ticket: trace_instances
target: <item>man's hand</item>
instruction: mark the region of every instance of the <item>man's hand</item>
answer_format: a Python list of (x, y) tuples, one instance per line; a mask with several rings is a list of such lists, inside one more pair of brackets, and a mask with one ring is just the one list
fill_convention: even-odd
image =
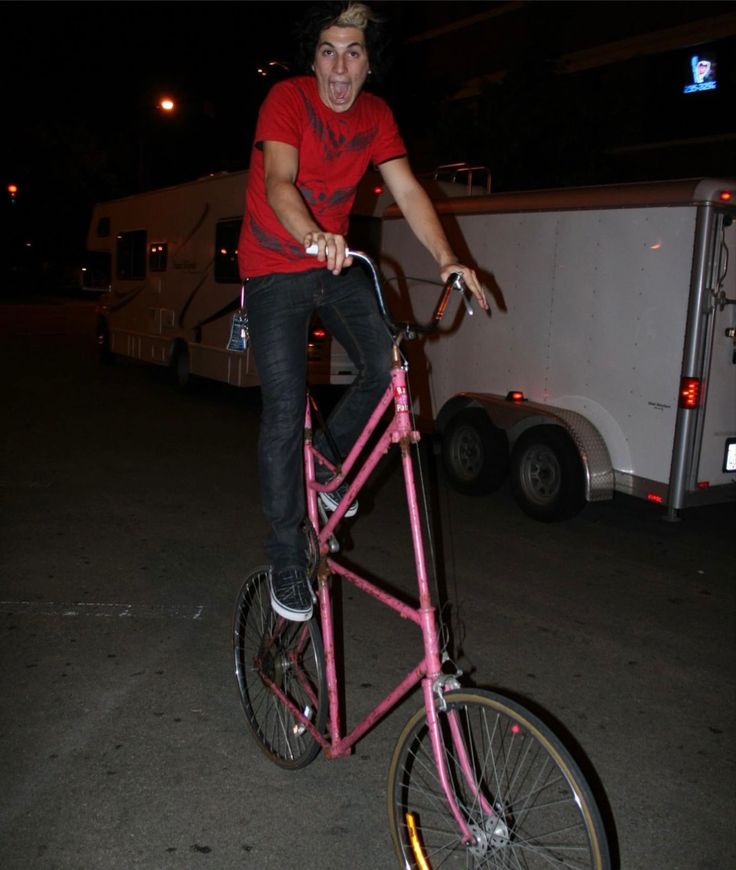
[(308, 233), (304, 238), (304, 244), (305, 250), (311, 246), (316, 245), (317, 249), (316, 257), (319, 262), (325, 263), (327, 268), (335, 275), (341, 274), (343, 267), (352, 265), (352, 257), (346, 257), (347, 245), (344, 236), (327, 232), (318, 231)]
[(443, 266), (440, 273), (443, 281), (445, 283), (451, 274), (456, 273), (460, 275), (482, 309), (489, 310), (489, 304), (486, 298), (483, 288), (478, 279), (474, 270), (470, 268), (457, 263), (451, 263), (451, 264)]

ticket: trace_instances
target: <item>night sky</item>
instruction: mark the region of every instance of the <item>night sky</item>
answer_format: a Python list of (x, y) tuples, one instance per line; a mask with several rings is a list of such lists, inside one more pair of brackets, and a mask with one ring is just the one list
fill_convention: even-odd
[[(57, 264), (78, 262), (93, 202), (195, 178), (211, 171), (246, 169), (257, 109), (271, 84), (286, 73), (277, 65), (265, 79), (256, 72), (271, 60), (293, 66), (293, 26), (306, 4), (289, 2), (15, 2), (3, 4), (13, 26), (6, 26), (2, 56), (5, 109), (3, 185), (18, 184), (16, 203), (3, 209), (3, 266), (14, 261), (17, 246), (32, 235), (36, 256)], [(680, 81), (686, 74), (687, 49), (673, 46), (563, 76), (560, 58), (578, 58), (575, 52), (688, 25), (694, 19), (734, 14), (734, 3), (378, 2), (370, 4), (387, 18), (393, 37), (393, 67), (379, 91), (393, 106), (418, 172), (440, 163), (466, 160), (491, 166), (496, 190), (736, 173), (732, 133), (734, 35), (726, 28), (719, 43), (720, 91), (683, 102)], [(179, 110), (174, 117), (162, 117), (155, 103), (165, 92), (178, 100)], [(469, 82), (485, 77), (471, 102), (452, 99)], [(648, 143), (690, 139), (711, 141), (652, 150)], [(452, 23), (478, 15), (475, 25), (452, 31)]]

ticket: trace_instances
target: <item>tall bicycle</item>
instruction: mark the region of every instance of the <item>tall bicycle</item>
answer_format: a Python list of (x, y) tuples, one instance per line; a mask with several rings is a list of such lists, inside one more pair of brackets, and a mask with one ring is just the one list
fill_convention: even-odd
[[(457, 275), (447, 282), (430, 324), (395, 323), (386, 306), (376, 266), (367, 255), (352, 250), (349, 254), (367, 265), (382, 315), (394, 338), (390, 384), (346, 459), (337, 467), (315, 448), (312, 437), (312, 399), (306, 398), (304, 451), (310, 576), (319, 606), (311, 620), (301, 623), (286, 621), (271, 609), (268, 566), (255, 570), (245, 579), (237, 600), (234, 622), (235, 673), (248, 725), (261, 750), (280, 767), (295, 769), (308, 765), (321, 750), (330, 759), (350, 754), (355, 743), (419, 683), (424, 703), (402, 730), (390, 762), (388, 780), (388, 817), (395, 850), (402, 868), (565, 868), (607, 870), (611, 863), (602, 819), (589, 786), (574, 759), (547, 725), (517, 702), (490, 691), (462, 688), (457, 675), (445, 673), (435, 609), (431, 600), (412, 454), (421, 436), (412, 427), (406, 365), (399, 348), (402, 342), (437, 329), (454, 288), (462, 293), (471, 314), (464, 285)], [(339, 679), (335, 657), (330, 579), (334, 574), (420, 627), (424, 655), (417, 665), (348, 733), (343, 733), (339, 707)], [(384, 454), (393, 446), (400, 450), (418, 587), (418, 606), (411, 607), (339, 562), (335, 529)], [(335, 490), (354, 471), (353, 479), (335, 511), (328, 516), (319, 506), (318, 492)], [(327, 484), (318, 484), (314, 471), (321, 465), (337, 475)], [(390, 407), (394, 412), (373, 447), (368, 445)]]

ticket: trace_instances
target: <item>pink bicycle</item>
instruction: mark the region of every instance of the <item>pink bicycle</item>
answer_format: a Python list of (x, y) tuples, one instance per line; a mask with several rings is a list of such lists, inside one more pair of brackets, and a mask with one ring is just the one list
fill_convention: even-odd
[[(385, 305), (376, 266), (366, 254), (351, 251), (353, 257), (365, 263), (372, 278), (379, 308), (394, 337), (391, 382), (358, 440), (340, 467), (335, 467), (315, 449), (312, 439), (312, 399), (306, 398), (304, 453), (310, 569), (320, 610), (308, 623), (293, 623), (277, 615), (270, 606), (268, 566), (257, 569), (247, 577), (238, 595), (234, 623), (235, 671), (246, 719), (260, 748), (280, 767), (303, 768), (322, 750), (329, 759), (350, 754), (355, 743), (410, 690), (420, 683), (424, 703), (402, 730), (391, 760), (388, 779), (388, 816), (395, 850), (403, 868), (457, 867), (494, 868), (610, 868), (610, 858), (601, 814), (578, 764), (546, 724), (515, 701), (489, 691), (460, 687), (459, 674), (445, 673), (448, 658), (441, 648), (436, 613), (430, 595), (412, 452), (420, 437), (412, 426), (406, 364), (399, 349), (401, 342), (437, 329), (453, 289), (468, 292), (457, 276), (446, 284), (432, 319), (427, 325), (394, 322)], [(346, 735), (341, 728), (331, 600), (331, 577), (337, 575), (420, 627), (425, 653), (420, 662)], [(400, 449), (418, 584), (418, 607), (409, 606), (338, 562), (335, 529), (385, 452), (394, 445)], [(320, 507), (317, 492), (336, 489), (354, 469), (351, 483), (335, 511), (328, 516)], [(314, 470), (319, 463), (338, 475), (330, 484), (318, 484)], [(391, 406), (394, 414), (373, 447), (367, 446)]]

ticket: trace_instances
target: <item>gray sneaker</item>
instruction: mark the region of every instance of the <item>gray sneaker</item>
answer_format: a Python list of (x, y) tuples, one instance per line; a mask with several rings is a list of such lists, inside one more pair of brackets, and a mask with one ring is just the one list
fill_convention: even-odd
[[(318, 497), (326, 511), (334, 512), (346, 494), (348, 487), (346, 483), (342, 483), (338, 488), (330, 492), (318, 492)], [(353, 517), (358, 512), (358, 501), (356, 498), (349, 506), (344, 515), (346, 517)], [(329, 481), (323, 481), (324, 484)]]
[(311, 591), (305, 568), (294, 567), (277, 572), (271, 572), (270, 579), (270, 597), (273, 610), (278, 614), (288, 620), (298, 622), (308, 621), (313, 616), (313, 601)]

